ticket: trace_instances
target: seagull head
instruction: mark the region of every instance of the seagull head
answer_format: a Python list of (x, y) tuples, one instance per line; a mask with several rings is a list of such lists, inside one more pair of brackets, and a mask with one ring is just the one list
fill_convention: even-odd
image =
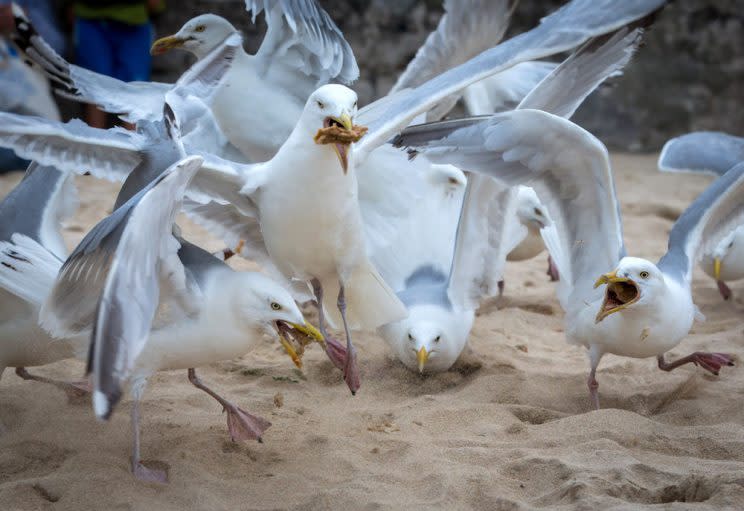
[(521, 223), (528, 228), (541, 229), (550, 223), (549, 217), (544, 206), (540, 201), (533, 188), (519, 185), (517, 196), (517, 215)]
[(326, 146), (328, 150), (334, 151), (345, 175), (348, 171), (350, 148), (352, 143), (358, 140), (366, 132), (366, 128), (354, 126), (353, 122), (357, 112), (357, 94), (346, 86), (335, 84), (329, 84), (321, 87), (311, 94), (305, 105), (300, 121), (301, 125), (310, 129), (314, 136), (315, 143)]
[(288, 290), (272, 279), (260, 273), (248, 272), (240, 272), (233, 276), (232, 289), (236, 290), (237, 295), (232, 302), (236, 308), (235, 313), (238, 319), (248, 331), (255, 327), (257, 322), (264, 332), (277, 334), (280, 340), (295, 364), (300, 365), (299, 359), (288, 337), (303, 336), (308, 339), (322, 343), (323, 339), (321, 335), (313, 326), (306, 322), (304, 317)]
[(446, 338), (442, 328), (434, 322), (427, 322), (419, 321), (417, 322), (412, 322), (407, 330), (405, 342), (408, 344), (408, 354), (407, 361), (403, 360), (409, 367), (414, 366), (413, 361), (415, 358), (415, 365), (420, 373), (424, 373), (428, 369), (432, 368), (428, 366), (439, 364), (429, 364), (431, 358), (435, 363), (437, 358), (441, 353), (440, 347)]
[(151, 47), (150, 54), (155, 55), (161, 55), (173, 49), (180, 48), (192, 53), (198, 58), (202, 58), (208, 54), (232, 34), (236, 33), (237, 29), (227, 20), (214, 14), (204, 14), (187, 21), (180, 30), (175, 34), (156, 40)]
[(633, 257), (625, 257), (618, 264), (617, 268), (613, 271), (600, 276), (595, 283), (595, 288), (605, 284), (605, 295), (595, 321), (599, 322), (612, 314), (627, 309), (637, 308), (653, 301), (666, 286), (666, 282), (663, 274), (655, 264), (647, 260)]
[(467, 179), (463, 171), (453, 165), (445, 164), (431, 164), (430, 168), (429, 179), (432, 184), (442, 187), (446, 195), (451, 195), (465, 187), (467, 183)]

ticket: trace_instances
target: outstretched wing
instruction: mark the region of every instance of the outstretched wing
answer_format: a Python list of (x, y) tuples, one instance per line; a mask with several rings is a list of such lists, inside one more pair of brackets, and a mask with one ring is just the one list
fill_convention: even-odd
[(0, 112), (0, 146), (13, 149), (19, 156), (35, 161), (43, 165), (58, 167), (61, 171), (81, 173), (88, 171), (97, 176), (114, 181), (123, 181), (127, 176), (141, 161), (140, 149), (145, 145), (145, 138), (139, 134), (119, 128), (104, 130), (89, 127), (80, 120), (74, 119), (67, 123), (63, 123), (42, 118)]
[(127, 213), (116, 227), (117, 239), (110, 239), (111, 245), (110, 259), (93, 324), (88, 371), (92, 372), (94, 389), (93, 400), (96, 415), (107, 419), (121, 396), (121, 387), (131, 374), (132, 369), (148, 338), (154, 317), (160, 301), (160, 278), (166, 274), (169, 281), (178, 280), (184, 289), (186, 280), (184, 269), (177, 256), (180, 245), (172, 235), (173, 223), (186, 187), (203, 161), (199, 156), (190, 156), (171, 166), (147, 189), (127, 204)]
[(665, 0), (631, 0), (620, 2), (610, 0), (574, 0), (540, 21), (540, 25), (531, 30), (487, 50), (471, 60), (432, 79), (413, 90), (387, 101), (382, 101), (377, 109), (373, 103), (356, 122), (369, 126), (368, 134), (356, 145), (357, 157), (382, 144), (413, 120), (416, 116), (430, 109), (444, 98), (486, 77), (525, 61), (538, 59), (574, 48), (589, 39), (615, 30), (656, 11), (664, 5)]
[(28, 237), (39, 243), (58, 258), (64, 259), (67, 253), (60, 232), (60, 222), (73, 214), (77, 206), (77, 194), (71, 174), (59, 170), (54, 167), (43, 166), (33, 161), (29, 166), (22, 181), (0, 203), (0, 241), (9, 241), (14, 234), (20, 234)]
[[(457, 66), (499, 43), (505, 34), (516, 0), (445, 0), (443, 14), (436, 29), (431, 33), (412, 59), (391, 90), (391, 94), (418, 86), (453, 67)], [(440, 119), (451, 109), (459, 98), (459, 94), (455, 94), (440, 102), (426, 118), (431, 121)]]
[(46, 74), (53, 89), (59, 95), (76, 101), (95, 104), (104, 111), (117, 114), (126, 121), (135, 122), (142, 120), (154, 121), (160, 119), (165, 93), (170, 89), (171, 84), (151, 82), (124, 82), (114, 78), (91, 71), (69, 63), (54, 50), (39, 34), (21, 9), (14, 3), (13, 10), (16, 31), (12, 37), (13, 42)]
[(691, 282), (693, 268), (701, 255), (713, 249), (733, 230), (744, 222), (744, 161), (730, 169), (712, 183), (682, 214), (675, 223), (670, 234), (668, 250), (658, 263), (659, 268), (679, 281), (687, 284)]
[(567, 120), (537, 110), (516, 110), (495, 115), (482, 121), (446, 132), (443, 128), (447, 122), (426, 126), (407, 128), (396, 140), (396, 144), (424, 154), (432, 161), (452, 164), (464, 169), (500, 179), (509, 185), (524, 184), (532, 185), (550, 213), (559, 235), (561, 252), (567, 255), (568, 264), (561, 277), (572, 286), (572, 301), (576, 302), (593, 296), (592, 282), (596, 276), (613, 268), (624, 253), (621, 222), (607, 151), (603, 144), (589, 133)]
[(725, 173), (734, 166), (744, 160), (744, 138), (729, 135), (725, 133), (701, 131), (687, 134), (669, 140), (664, 146), (660, 155), (658, 164), (660, 171), (671, 172), (709, 172), (719, 176)]
[(315, 0), (246, 0), (246, 9), (253, 14), (253, 22), (261, 12), (265, 12), (268, 30), (256, 56), (260, 59), (263, 69), (280, 62), (287, 67), (300, 71), (316, 79), (317, 85), (335, 81), (349, 84), (358, 78), (359, 70), (352, 50), (342, 33), (327, 13)]

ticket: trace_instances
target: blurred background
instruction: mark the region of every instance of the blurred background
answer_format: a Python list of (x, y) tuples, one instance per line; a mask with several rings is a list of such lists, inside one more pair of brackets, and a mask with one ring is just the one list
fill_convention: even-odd
[[(721, 130), (741, 137), (744, 133), (744, 0), (683, 0), (674, 2), (663, 11), (645, 38), (645, 44), (623, 75), (613, 80), (587, 100), (573, 120), (592, 132), (612, 148), (637, 152), (658, 150), (669, 137), (695, 130)], [(442, 0), (320, 0), (353, 47), (361, 72), (360, 78), (354, 86), (364, 104), (386, 93), (428, 35), (436, 26), (442, 12)], [(254, 51), (259, 46), (265, 27), (261, 17), (254, 26), (242, 0), (166, 0), (152, 19), (156, 37), (175, 33), (185, 21), (198, 14), (210, 12), (224, 16), (245, 33), (247, 50)], [(521, 0), (515, 11), (507, 38), (537, 25), (539, 19), (566, 2), (559, 0)], [(184, 52), (172, 52), (152, 59), (152, 80), (173, 82), (194, 58)], [(43, 2), (37, 0), (26, 3), (52, 3), (61, 31), (68, 41), (66, 52), (69, 59), (74, 61), (71, 39), (72, 25), (69, 2)], [(65, 103), (62, 107), (63, 117), (80, 116), (80, 106)]]

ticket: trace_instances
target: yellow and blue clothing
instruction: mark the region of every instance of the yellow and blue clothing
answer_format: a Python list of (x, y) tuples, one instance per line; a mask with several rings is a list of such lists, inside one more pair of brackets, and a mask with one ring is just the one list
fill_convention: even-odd
[(82, 0), (75, 3), (73, 7), (75, 16), (74, 39), (76, 63), (85, 68), (125, 81), (144, 81), (149, 79), (151, 60), (149, 49), (154, 37), (154, 30), (149, 18), (148, 5), (147, 1), (127, 0)]

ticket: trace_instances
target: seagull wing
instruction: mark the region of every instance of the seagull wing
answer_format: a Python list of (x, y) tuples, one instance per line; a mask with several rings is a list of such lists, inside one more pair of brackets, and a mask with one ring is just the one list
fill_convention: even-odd
[(520, 63), (499, 73), (488, 77), (466, 88), (463, 94), (463, 99), (469, 113), (473, 115), (489, 114), (514, 108), (539, 83), (557, 67), (556, 63), (540, 61), (530, 61)]
[(268, 30), (256, 56), (260, 59), (263, 69), (280, 64), (294, 70), (299, 70), (316, 80), (316, 85), (336, 81), (349, 84), (358, 78), (359, 70), (352, 49), (337, 26), (325, 10), (314, 0), (245, 0), (246, 9), (253, 14), (253, 22), (261, 12), (265, 12)]
[(624, 254), (621, 220), (607, 151), (603, 144), (589, 133), (569, 121), (542, 111), (530, 110), (517, 110), (499, 114), (469, 125), (445, 131), (446, 122), (406, 129), (396, 140), (397, 144), (425, 154), (431, 161), (450, 164), (502, 180), (508, 185), (525, 184), (532, 185), (550, 213), (560, 239), (561, 252), (567, 255), (567, 266), (561, 276), (571, 287), (573, 301), (593, 298), (592, 284), (597, 275), (611, 270)]
[(369, 133), (356, 144), (357, 156), (363, 155), (383, 143), (407, 125), (418, 115), (429, 110), (444, 98), (486, 77), (525, 61), (538, 59), (574, 48), (591, 38), (613, 31), (660, 9), (664, 4), (665, 0), (632, 0), (621, 2), (610, 0), (573, 0), (542, 20), (541, 24), (529, 31), (508, 40), (484, 52), (463, 64), (437, 76), (418, 87), (389, 101), (383, 101), (377, 109), (374, 103), (366, 108), (358, 122), (369, 126)]
[(717, 179), (699, 196), (692, 202), (675, 223), (670, 233), (668, 251), (660, 260), (658, 265), (661, 270), (681, 282), (689, 284), (692, 278), (693, 267), (703, 254), (710, 251), (736, 228), (744, 222), (744, 203), (741, 199), (744, 195), (744, 162), (740, 162)]
[(0, 112), (0, 146), (11, 148), (20, 156), (37, 162), (43, 165), (54, 166), (63, 171), (81, 173), (87, 171), (98, 177), (114, 181), (123, 181), (141, 161), (140, 149), (145, 145), (146, 140), (142, 135), (119, 128), (104, 130), (90, 127), (81, 121), (76, 119), (63, 123), (42, 118)]
[[(160, 283), (162, 276), (169, 283), (180, 282), (181, 292), (185, 292), (186, 280), (184, 269), (177, 256), (180, 245), (172, 233), (174, 219), (189, 181), (203, 163), (200, 157), (192, 156), (182, 160), (165, 170), (157, 180), (126, 204), (126, 214), (120, 218), (108, 241), (110, 249), (107, 270), (94, 318), (88, 370), (93, 373), (94, 407), (98, 417), (108, 417), (121, 395), (121, 386), (131, 374), (135, 362), (147, 340), (158, 305), (162, 301)], [(63, 268), (61, 278), (64, 279), (67, 268)]]
[(60, 232), (60, 222), (74, 213), (78, 203), (77, 193), (71, 174), (62, 172), (54, 167), (43, 166), (33, 161), (29, 166), (22, 180), (5, 198), (0, 204), (0, 216), (3, 220), (0, 226), (0, 240), (7, 241), (15, 234), (25, 235), (40, 244), (59, 258), (64, 259), (67, 254)]
[(719, 132), (710, 132), (702, 131), (686, 134), (669, 140), (664, 146), (660, 155), (658, 165), (660, 170), (666, 172), (709, 172), (720, 176), (737, 164), (744, 161), (744, 138), (734, 136)]
[(95, 104), (104, 111), (117, 114), (126, 121), (135, 122), (142, 120), (154, 121), (160, 119), (165, 94), (173, 85), (153, 82), (124, 82), (114, 78), (91, 71), (69, 63), (62, 57), (42, 38), (20, 8), (14, 5), (13, 11), (16, 30), (12, 37), (13, 41), (29, 59), (37, 65), (49, 79), (50, 85), (57, 94), (75, 101)]
[(517, 189), (506, 185), (486, 175), (472, 174), (469, 178), (458, 223), (454, 254), (448, 281), (448, 296), (454, 308), (461, 310), (474, 310), (479, 306), (481, 299), (496, 294), (498, 281), (502, 279), (503, 269), (508, 252), (515, 246), (514, 240), (519, 234), (516, 218), (517, 200), (516, 202)]

